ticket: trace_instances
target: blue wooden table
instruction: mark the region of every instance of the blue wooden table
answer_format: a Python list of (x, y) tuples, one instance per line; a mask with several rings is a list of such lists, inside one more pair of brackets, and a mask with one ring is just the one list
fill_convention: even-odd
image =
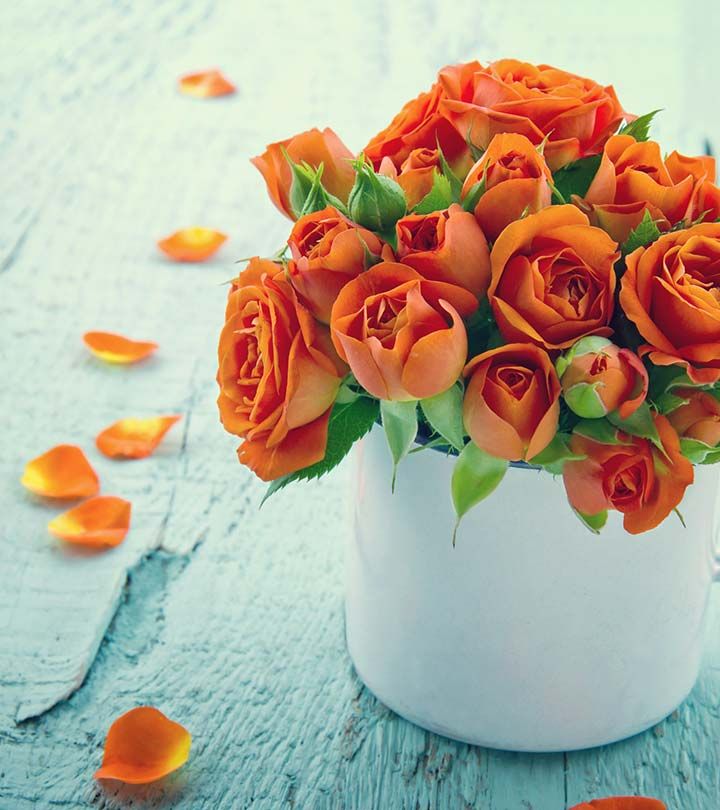
[[(707, 65), (720, 34), (717, 10), (713, 2), (567, 4), (485, 3), (224, 3), (205, 0), (99, 3), (5, 3), (0, 14), (0, 161), (0, 414), (0, 810), (35, 808), (258, 808), (560, 810), (587, 799), (617, 793), (642, 793), (663, 798), (672, 810), (716, 810), (720, 805), (720, 603), (712, 599), (706, 666), (689, 701), (652, 731), (609, 748), (563, 755), (518, 755), (469, 747), (425, 732), (390, 713), (357, 680), (345, 650), (343, 635), (343, 556), (351, 481), (347, 465), (321, 483), (287, 490), (257, 510), (264, 487), (234, 461), (235, 441), (222, 432), (215, 412), (214, 354), (228, 280), (236, 257), (272, 252), (289, 228), (266, 199), (261, 181), (247, 159), (269, 142), (312, 126), (332, 126), (357, 149), (447, 62), (509, 55), (554, 63), (614, 84), (629, 110), (667, 109), (655, 132), (671, 148), (697, 153), (708, 133), (720, 131), (715, 71)], [(75, 553), (47, 536), (46, 522), (60, 510), (26, 493), (17, 483), (25, 461), (61, 441), (83, 445), (101, 477), (104, 491), (133, 501), (133, 528), (122, 546), (100, 555)], [(113, 718), (138, 704), (153, 704), (192, 731), (193, 747), (188, 765), (161, 783), (132, 788), (92, 780)], [(104, 459), (93, 447), (95, 433), (120, 417), (182, 412), (183, 419), (153, 458), (124, 464)], [(208, 225), (232, 235), (216, 259), (200, 266), (173, 265), (156, 254), (154, 239), (188, 225)], [(161, 344), (155, 357), (133, 368), (108, 367), (88, 354), (79, 337), (88, 329), (117, 331)], [(179, 96), (173, 83), (179, 73), (218, 65), (238, 83), (238, 95), (203, 103)]]

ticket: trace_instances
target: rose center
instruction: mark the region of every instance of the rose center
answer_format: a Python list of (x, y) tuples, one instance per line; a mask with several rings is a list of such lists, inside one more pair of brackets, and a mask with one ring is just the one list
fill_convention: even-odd
[(490, 376), (495, 382), (512, 397), (517, 400), (521, 400), (527, 392), (532, 382), (533, 374), (527, 369), (509, 366), (504, 366), (491, 371)]

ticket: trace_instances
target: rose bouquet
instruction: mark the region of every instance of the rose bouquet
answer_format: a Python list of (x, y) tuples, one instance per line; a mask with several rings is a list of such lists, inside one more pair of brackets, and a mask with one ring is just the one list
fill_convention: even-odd
[(638, 117), (625, 113), (612, 88), (549, 66), (503, 60), (484, 66), (476, 62), (444, 68), (431, 88), (409, 103), (356, 157), (331, 130), (312, 130), (270, 146), (253, 162), (263, 175), (272, 201), (294, 223), (285, 247), (271, 258), (253, 257), (231, 285), (219, 348), (219, 411), (225, 429), (243, 438), (238, 458), (270, 485), (269, 494), (291, 481), (319, 476), (333, 468), (378, 420), (383, 426), (395, 467), (410, 451), (435, 447), (457, 455), (451, 493), (458, 518), (494, 490), (510, 464), (526, 464), (563, 477), (570, 505), (587, 526), (598, 532), (612, 509), (624, 514), (624, 528), (633, 535), (655, 527), (678, 506), (693, 478), (693, 465), (720, 461), (720, 195), (712, 156), (667, 155), (648, 136), (653, 113)]

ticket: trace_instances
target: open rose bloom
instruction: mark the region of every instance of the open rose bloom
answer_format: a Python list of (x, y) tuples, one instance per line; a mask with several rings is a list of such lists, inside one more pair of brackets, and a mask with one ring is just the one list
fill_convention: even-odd
[(261, 173), (273, 204), (294, 222), (285, 245), (264, 244), (264, 258), (253, 258), (232, 283), (218, 350), (219, 411), (224, 427), (240, 438), (239, 459), (276, 490), (292, 480), (316, 477), (332, 469), (376, 423), (384, 427), (396, 469), (415, 444), (458, 456), (458, 485), (483, 487), (486, 468), (496, 480), (511, 463), (563, 476), (570, 507), (590, 529), (602, 525), (607, 510), (621, 512), (628, 533), (649, 531), (679, 508), (697, 465), (720, 461), (720, 195), (712, 156), (686, 156), (648, 138), (651, 117), (627, 113), (612, 86), (547, 65), (505, 59), (489, 64), (474, 62), (442, 68), (432, 86), (411, 101), (359, 152), (352, 151), (332, 129), (313, 129), (276, 142), (252, 161)]

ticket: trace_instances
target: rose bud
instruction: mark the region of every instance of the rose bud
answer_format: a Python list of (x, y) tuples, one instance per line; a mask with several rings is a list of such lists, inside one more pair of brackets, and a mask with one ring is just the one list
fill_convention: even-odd
[(464, 200), (478, 183), (482, 184), (482, 193), (474, 209), (475, 215), (489, 241), (495, 241), (504, 228), (527, 213), (534, 213), (551, 204), (551, 189), (552, 175), (543, 157), (529, 139), (519, 134), (507, 133), (495, 135), (482, 157), (471, 169), (463, 185), (461, 196)]
[(273, 202), (280, 211), (291, 219), (296, 219), (300, 212), (294, 210), (290, 202), (293, 179), (293, 172), (284, 153), (295, 163), (306, 163), (316, 169), (323, 163), (322, 185), (331, 194), (343, 202), (347, 201), (349, 193), (355, 180), (355, 172), (351, 164), (354, 156), (330, 128), (324, 130), (312, 129), (280, 142), (268, 145), (265, 152), (261, 155), (251, 159), (251, 163), (260, 171), (265, 180), (269, 194)]
[(609, 509), (624, 513), (623, 528), (631, 534), (639, 534), (655, 527), (681, 502), (686, 488), (694, 479), (693, 466), (681, 453), (679, 440), (676, 432), (665, 417), (655, 413), (653, 418), (662, 448), (656, 447), (650, 440), (621, 433), (622, 442), (615, 444), (602, 443), (578, 434), (572, 434), (569, 450), (585, 458), (565, 462), (563, 469), (564, 482), (569, 502), (574, 509), (585, 515), (592, 516)]
[(339, 292), (347, 282), (383, 258), (392, 260), (392, 250), (373, 233), (356, 225), (333, 207), (328, 207), (322, 210), (305, 215), (296, 222), (288, 240), (293, 260), (288, 265), (289, 276), (304, 305), (322, 322), (329, 323), (332, 306)]
[(648, 374), (640, 358), (627, 348), (620, 348), (607, 339), (599, 336), (590, 336), (578, 340), (556, 363), (566, 404), (579, 416), (585, 418), (600, 418), (617, 409), (622, 420), (630, 417), (645, 400), (648, 388)]
[(461, 373), (467, 354), (467, 336), (463, 320), (477, 310), (478, 302), (472, 294), (454, 285), (425, 279), (413, 269), (399, 263), (383, 262), (356, 277), (343, 287), (332, 309), (331, 322), (332, 339), (341, 358), (346, 360), (359, 383), (371, 394), (379, 399), (405, 401), (428, 398), (445, 391), (455, 383)]
[(691, 388), (678, 388), (673, 390), (673, 394), (689, 401), (668, 414), (668, 419), (677, 432), (682, 437), (699, 441), (711, 447), (720, 446), (720, 401), (709, 392)]
[(394, 179), (383, 174), (376, 173), (371, 165), (362, 157), (352, 164), (357, 172), (355, 182), (348, 199), (348, 209), (351, 219), (362, 226), (378, 232), (386, 232), (392, 229), (398, 219), (406, 213), (407, 206), (403, 190)]
[(490, 255), (485, 235), (472, 214), (463, 210), (459, 205), (453, 204), (447, 210), (426, 214), (409, 215), (398, 221), (396, 227), (398, 259), (428, 279), (452, 283), (463, 287), (479, 297), (484, 295), (490, 283)]
[(530, 460), (547, 447), (558, 430), (560, 385), (551, 360), (546, 351), (532, 344), (516, 343), (504, 345), (476, 356), (465, 367), (464, 374), (468, 378), (463, 407), (463, 419), (466, 430), (475, 444), (490, 455), (510, 461)]

